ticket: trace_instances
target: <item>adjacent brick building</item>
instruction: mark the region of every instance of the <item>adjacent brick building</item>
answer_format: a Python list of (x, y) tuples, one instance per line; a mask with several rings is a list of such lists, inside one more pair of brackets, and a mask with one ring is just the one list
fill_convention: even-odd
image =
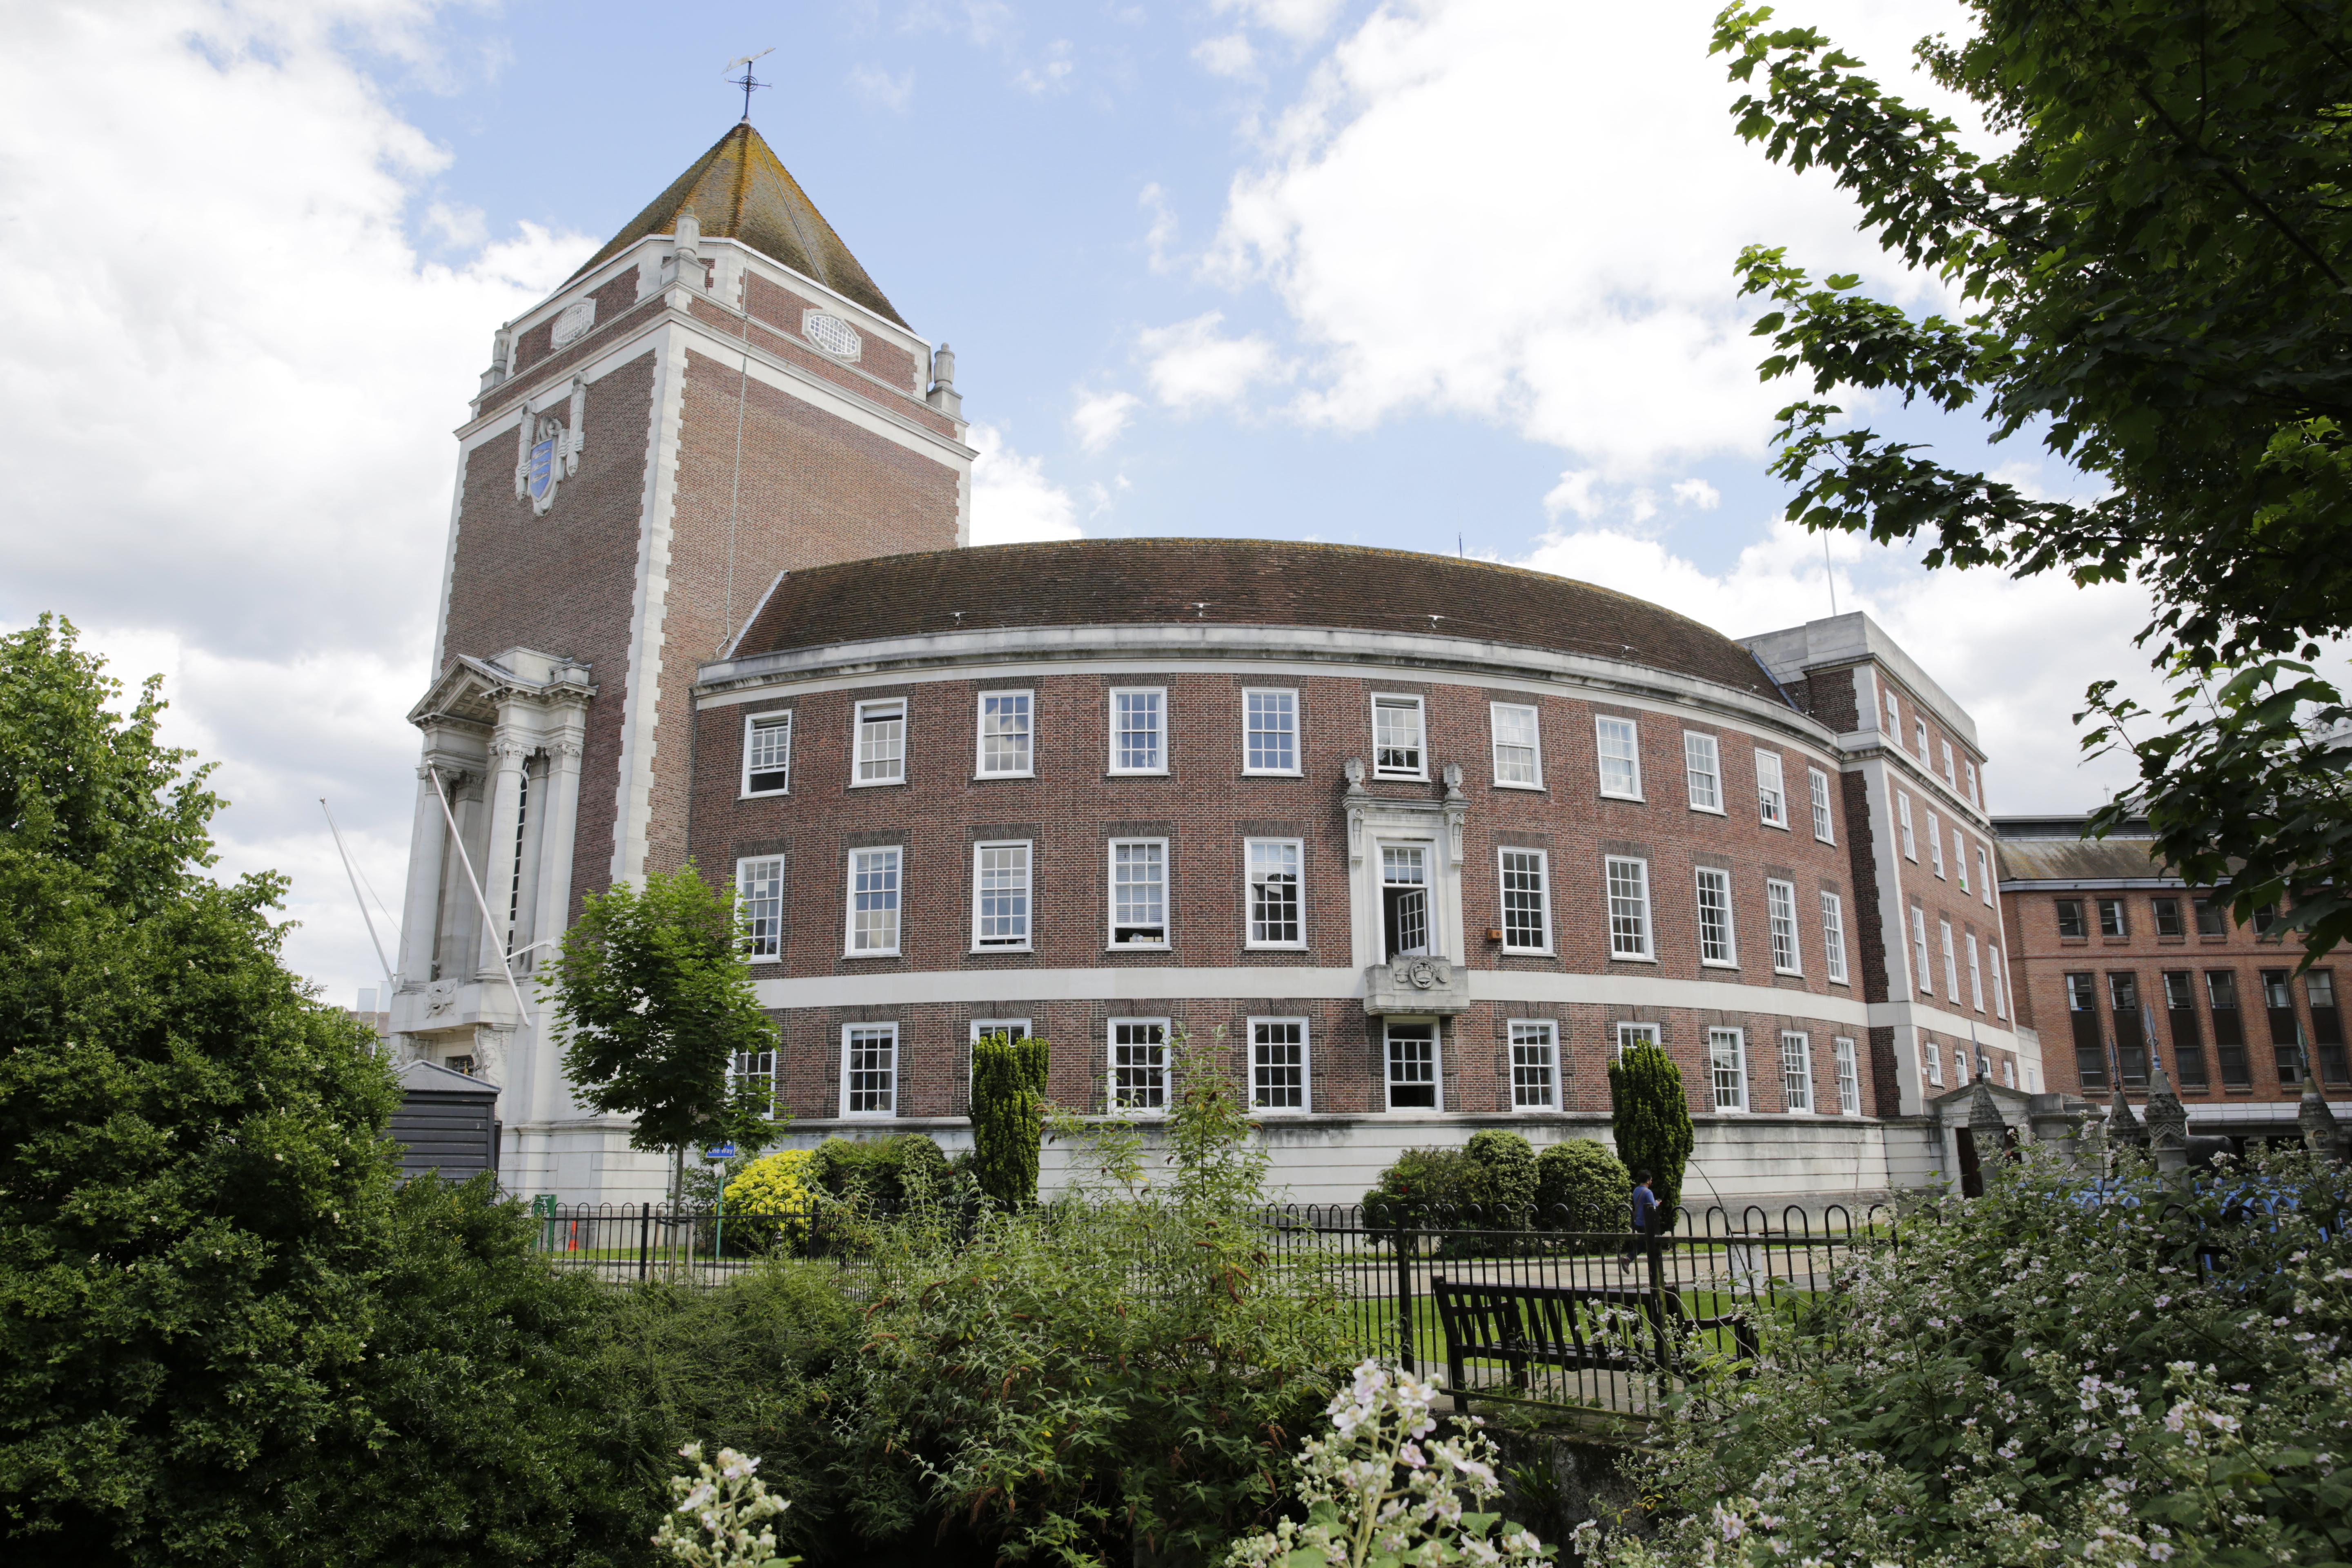
[(2034, 1034), (2017, 1028), (1973, 722), (1882, 630), (1857, 614), (1735, 641), (1656, 605), (1549, 574), (1441, 556), (1257, 541), (1161, 539), (967, 548), (970, 462), (950, 358), (913, 334), (750, 128), (739, 126), (544, 304), (502, 330), (461, 448), (435, 684), (411, 715), (425, 735), (395, 1026), (412, 1054), (499, 1083), (509, 1186), (588, 1200), (648, 1195), (661, 1166), (570, 1099), (524, 992), (586, 892), (691, 859), (738, 884), (778, 1045), (737, 1065), (773, 1082), (802, 1138), (889, 1128), (966, 1140), (971, 1042), (986, 1031), (1050, 1037), (1055, 1099), (1087, 1110), (1160, 1109), (1177, 1036), (1224, 1033), (1284, 1181), (1301, 1197), (1352, 1199), (1398, 1151), (1507, 1123), (1539, 1141), (1607, 1133), (1606, 1064), (1624, 1040), (1656, 1039), (1682, 1064), (1700, 1140), (1686, 1190), (1702, 1202), (1864, 1198), (1949, 1168), (1937, 1104), (1982, 1070), (2017, 1100), (2044, 1089)]
[(2343, 1119), (2352, 1111), (2352, 1065), (2348, 1065), (2336, 966), (2325, 961), (2298, 974), (2304, 949), (2272, 931), (2275, 911), (2259, 911), (2250, 927), (2236, 924), (2224, 903), (2189, 885), (2155, 859), (2145, 830), (2085, 842), (2083, 817), (1999, 818), (2001, 889), (2020, 1018), (2044, 1041), (2052, 1087), (2105, 1102), (2119, 1082), (2128, 1100), (2144, 1100), (2152, 1067), (2160, 1062), (2189, 1111), (2192, 1131), (2247, 1138), (2295, 1138), (2297, 1106), (2312, 1076)]

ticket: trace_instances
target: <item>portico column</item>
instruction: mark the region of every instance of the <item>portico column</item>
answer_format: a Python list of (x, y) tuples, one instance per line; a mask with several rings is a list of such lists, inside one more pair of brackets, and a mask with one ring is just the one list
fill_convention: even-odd
[(522, 777), (530, 748), (528, 742), (501, 725), (491, 744), (496, 772), (490, 795), (488, 827), (482, 868), (484, 898), (488, 904), (490, 918), (481, 938), (478, 978), (499, 977), (506, 973), (505, 949), (509, 937), (509, 905), (516, 866), (517, 842), (516, 826), (521, 807)]
[[(583, 742), (581, 724), (576, 717), (551, 743), (547, 784), (546, 816), (541, 837), (537, 912), (533, 929), (539, 940), (560, 941), (568, 922)], [(553, 1053), (543, 1039), (543, 1030), (534, 1026), (530, 1039), (534, 1059), (530, 1064), (525, 1112), (531, 1122), (543, 1123), (558, 1113), (559, 1075), (554, 1069)], [(550, 964), (556, 954), (550, 948), (532, 954), (534, 965)], [(546, 1005), (533, 994), (533, 1004), (541, 1020), (545, 1017)]]
[(398, 971), (400, 987), (423, 986), (430, 982), (436, 942), (439, 889), (446, 845), (446, 822), (425, 765), (417, 769), (417, 795), (412, 826), (412, 847), (404, 897)]

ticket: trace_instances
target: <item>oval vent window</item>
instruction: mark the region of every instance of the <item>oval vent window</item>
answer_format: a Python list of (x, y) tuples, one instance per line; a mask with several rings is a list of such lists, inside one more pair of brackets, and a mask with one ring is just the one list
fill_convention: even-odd
[(845, 320), (820, 311), (811, 310), (804, 313), (802, 334), (806, 341), (828, 354), (848, 361), (856, 361), (862, 353), (862, 340), (858, 332)]

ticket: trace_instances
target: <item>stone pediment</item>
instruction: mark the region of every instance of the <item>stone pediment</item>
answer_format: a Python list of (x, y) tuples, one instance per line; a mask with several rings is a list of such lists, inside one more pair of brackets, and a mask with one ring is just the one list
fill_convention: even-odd
[(488, 659), (467, 655), (453, 656), (443, 674), (407, 714), (409, 721), (421, 727), (455, 723), (488, 729), (498, 722), (500, 703), (519, 697), (543, 702), (585, 701), (596, 695), (589, 667), (568, 658), (517, 647)]
[(1365, 1009), (1370, 1016), (1448, 1016), (1465, 1012), (1470, 1005), (1467, 972), (1450, 959), (1434, 956), (1405, 956), (1367, 967)]

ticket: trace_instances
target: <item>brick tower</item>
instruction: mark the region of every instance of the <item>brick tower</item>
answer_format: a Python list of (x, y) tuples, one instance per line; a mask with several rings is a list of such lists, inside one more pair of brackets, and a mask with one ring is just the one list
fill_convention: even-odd
[(424, 735), (393, 1027), (406, 1055), (478, 1074), (500, 1088), (503, 1178), (512, 1191), (656, 1188), (658, 1162), (626, 1152), (625, 1125), (584, 1113), (571, 1102), (538, 1020), (532, 974), (590, 891), (685, 861), (692, 749), (689, 691), (698, 663), (726, 650), (781, 572), (967, 542), (972, 466), (949, 353), (915, 334), (749, 122), (734, 126), (554, 293), (496, 333), (493, 359), (462, 426), (430, 689), (408, 715)]

